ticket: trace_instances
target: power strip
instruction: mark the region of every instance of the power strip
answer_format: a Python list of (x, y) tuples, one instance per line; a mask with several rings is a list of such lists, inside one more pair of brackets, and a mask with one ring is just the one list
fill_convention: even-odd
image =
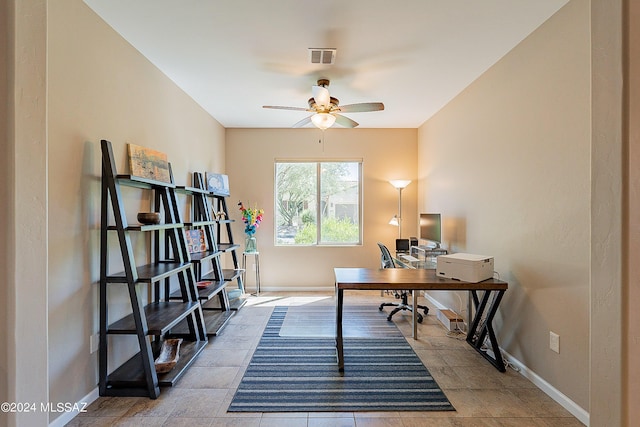
[(447, 330), (452, 331), (461, 331), (464, 327), (464, 321), (461, 317), (451, 310), (447, 309), (443, 310), (438, 310), (437, 315), (437, 319), (444, 325)]

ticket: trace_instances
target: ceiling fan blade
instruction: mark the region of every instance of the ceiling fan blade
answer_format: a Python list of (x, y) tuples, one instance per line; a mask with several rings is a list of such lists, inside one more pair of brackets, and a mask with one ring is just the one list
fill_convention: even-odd
[(307, 108), (301, 107), (297, 107), (277, 106), (263, 106), (263, 108), (272, 109), (288, 110), (301, 111), (314, 111)]
[(345, 116), (338, 114), (333, 114), (336, 118), (336, 123), (344, 127), (350, 128), (354, 128), (358, 126), (359, 124), (351, 119)]
[(311, 123), (311, 116), (309, 116), (305, 118), (296, 123), (291, 127), (295, 128), (298, 128), (303, 127), (308, 124)]
[(384, 104), (380, 102), (373, 102), (369, 103), (360, 103), (344, 105), (337, 108), (338, 111), (343, 112), (350, 112), (348, 113), (357, 112), (364, 112), (379, 111), (384, 110)]
[(330, 97), (329, 92), (327, 88), (322, 86), (313, 86), (312, 91), (313, 97), (317, 106), (323, 108), (321, 109), (327, 108), (330, 104)]

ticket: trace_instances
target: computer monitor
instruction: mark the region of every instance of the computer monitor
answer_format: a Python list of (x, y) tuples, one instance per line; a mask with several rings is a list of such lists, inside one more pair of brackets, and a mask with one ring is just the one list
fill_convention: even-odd
[(420, 239), (425, 240), (435, 245), (436, 248), (439, 248), (442, 241), (441, 234), (441, 215), (432, 213), (421, 213), (420, 216), (419, 228), (420, 230)]

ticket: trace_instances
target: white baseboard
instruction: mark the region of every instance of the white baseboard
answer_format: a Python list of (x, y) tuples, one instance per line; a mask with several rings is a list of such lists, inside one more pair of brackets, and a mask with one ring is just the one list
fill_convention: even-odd
[(538, 375), (517, 359), (505, 351), (501, 349), (503, 355), (508, 362), (519, 370), (519, 373), (529, 380), (541, 390), (568, 411), (586, 426), (589, 426), (589, 413)]
[(428, 300), (434, 307), (440, 310), (444, 310), (449, 308), (445, 306), (435, 299), (430, 295), (424, 291), (422, 291), (424, 298)]
[[(80, 413), (76, 411), (70, 411), (68, 412), (64, 412), (57, 418), (53, 421), (49, 423), (49, 427), (63, 427)], [(85, 396), (78, 402), (72, 406), (82, 409), (89, 406), (89, 405), (99, 398), (99, 393), (98, 388), (97, 387)]]
[[(517, 359), (505, 351), (501, 348), (504, 357), (508, 362), (519, 370), (519, 373), (529, 380), (552, 399), (559, 404), (574, 416), (581, 422), (587, 426), (589, 425), (589, 413), (582, 408), (538, 375)], [(424, 297), (435, 307), (442, 310), (448, 308), (424, 292)], [(488, 349), (488, 354), (493, 355), (492, 351)]]

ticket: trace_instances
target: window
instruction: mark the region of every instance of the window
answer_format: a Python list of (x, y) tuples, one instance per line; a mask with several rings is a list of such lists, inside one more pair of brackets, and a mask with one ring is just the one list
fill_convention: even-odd
[(275, 207), (276, 245), (355, 245), (361, 243), (361, 179), (362, 161), (352, 161), (311, 162), (306, 161), (277, 161), (275, 165)]

